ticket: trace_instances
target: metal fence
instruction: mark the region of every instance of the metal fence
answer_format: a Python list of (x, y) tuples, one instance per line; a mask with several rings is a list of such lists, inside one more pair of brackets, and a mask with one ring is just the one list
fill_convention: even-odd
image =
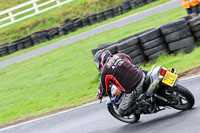
[(8, 9), (5, 10), (0, 12), (0, 28), (7, 26), (28, 18), (36, 15), (41, 13), (52, 9), (56, 7), (61, 7), (61, 5), (68, 3), (74, 0), (63, 0), (65, 1), (57, 0), (51, 0), (44, 2), (43, 2), (40, 0), (31, 0), (28, 2), (24, 3), (12, 8)]

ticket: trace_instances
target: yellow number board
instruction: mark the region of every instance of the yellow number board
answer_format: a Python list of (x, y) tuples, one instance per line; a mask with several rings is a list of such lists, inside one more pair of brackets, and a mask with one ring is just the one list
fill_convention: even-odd
[(170, 72), (171, 71), (167, 71), (167, 72), (164, 77), (162, 81), (162, 83), (163, 83), (172, 87), (173, 87), (175, 83), (177, 78), (178, 78), (178, 75), (175, 74)]

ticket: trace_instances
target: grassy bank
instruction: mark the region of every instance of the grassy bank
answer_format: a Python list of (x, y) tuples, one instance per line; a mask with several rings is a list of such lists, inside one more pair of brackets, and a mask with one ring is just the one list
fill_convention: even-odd
[[(68, 4), (64, 5), (60, 8), (56, 8), (41, 14), (35, 16), (17, 23), (1, 29), (0, 32), (0, 36), (1, 36), (0, 40), (0, 44), (11, 42), (17, 39), (21, 38), (37, 31), (46, 30), (53, 27), (57, 27), (61, 24), (63, 23), (66, 18), (82, 18), (86, 15), (87, 15), (101, 11), (122, 3), (125, 0), (114, 0), (116, 1), (110, 0), (105, 0), (107, 1), (101, 0), (74, 0)], [(160, 0), (139, 9), (136, 9), (133, 11), (131, 13), (133, 13), (150, 8), (163, 3), (170, 1), (171, 0)], [(129, 13), (123, 16), (130, 15), (129, 11)]]
[(29, 0), (0, 0), (0, 11), (7, 10), (5, 9), (11, 8), (20, 4), (27, 2)]
[[(98, 78), (98, 72), (93, 61), (93, 57), (90, 51), (92, 48), (100, 44), (115, 41), (138, 32), (146, 30), (150, 28), (157, 27), (163, 24), (177, 19), (186, 15), (185, 11), (181, 6), (163, 13), (157, 14), (140, 21), (118, 28), (108, 31), (99, 34), (88, 38), (54, 50), (45, 54), (36, 57), (10, 66), (0, 70), (1, 79), (0, 77), (0, 113), (0, 124), (3, 124), (9, 121), (19, 118), (23, 118), (38, 115), (62, 108), (69, 108), (74, 107), (95, 99), (95, 94), (97, 90)], [(171, 64), (180, 72), (199, 65), (198, 60), (200, 56), (200, 47), (192, 53), (187, 55), (179, 55), (177, 60), (175, 62), (173, 57), (165, 60), (171, 61)], [(188, 61), (187, 67), (183, 67), (176, 65), (183, 62), (186, 63)], [(166, 63), (162, 66), (168, 67)]]

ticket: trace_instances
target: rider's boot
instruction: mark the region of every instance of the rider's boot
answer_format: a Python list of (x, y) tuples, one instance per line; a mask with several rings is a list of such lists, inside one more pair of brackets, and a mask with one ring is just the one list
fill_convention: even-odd
[(124, 98), (123, 96), (122, 101), (119, 106), (118, 109), (119, 114), (122, 116), (126, 114), (127, 114), (127, 109), (129, 109), (129, 107), (130, 107), (135, 103), (137, 96), (135, 91), (133, 91), (129, 94), (124, 94)]

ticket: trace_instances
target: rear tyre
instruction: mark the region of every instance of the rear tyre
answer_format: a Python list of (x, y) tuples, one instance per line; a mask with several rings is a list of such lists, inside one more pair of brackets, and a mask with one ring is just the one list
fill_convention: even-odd
[(141, 116), (134, 113), (128, 116), (123, 116), (123, 117), (119, 115), (118, 111), (117, 111), (116, 107), (111, 104), (112, 105), (107, 105), (107, 108), (111, 115), (117, 119), (123, 122), (128, 123), (135, 123), (139, 121), (140, 117)]
[(191, 92), (184, 87), (180, 85), (178, 85), (172, 88), (168, 87), (163, 89), (164, 97), (168, 99), (170, 102), (170, 106), (175, 109), (180, 110), (187, 110), (191, 109), (194, 105), (195, 102), (194, 97)]

